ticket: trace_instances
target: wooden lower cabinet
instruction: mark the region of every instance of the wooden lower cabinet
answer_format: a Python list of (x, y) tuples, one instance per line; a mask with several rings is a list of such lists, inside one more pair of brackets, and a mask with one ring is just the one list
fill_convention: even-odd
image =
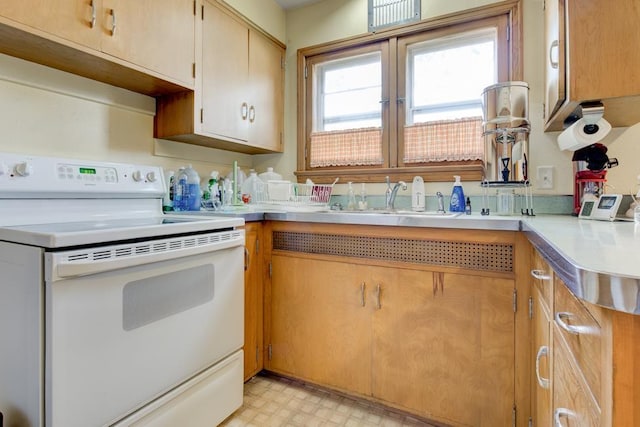
[(373, 314), (373, 351), (372, 392), (373, 396), (430, 419), (454, 425), (475, 426), (511, 426), (514, 401), (514, 343), (513, 280), (458, 274), (447, 274), (417, 270), (385, 268), (378, 273), (382, 276), (381, 305)]
[(266, 315), (268, 342), (271, 346), (271, 357), (264, 362), (267, 370), (318, 384), (379, 402), (428, 419), (454, 426), (509, 426), (513, 424), (515, 401), (516, 325), (514, 309), (515, 279), (460, 270), (431, 268), (399, 262), (370, 262), (361, 259), (329, 256), (290, 251), (275, 251), (271, 256), (271, 275)]
[(262, 224), (258, 222), (251, 222), (245, 224), (245, 272), (244, 276), (245, 296), (244, 353), (244, 380), (248, 380), (262, 370), (264, 362), (263, 321), (264, 308), (263, 289), (263, 265), (261, 245), (262, 237)]
[(358, 272), (359, 267), (345, 263), (275, 255), (271, 258), (272, 266), (270, 317), (271, 359), (267, 364), (270, 370), (336, 388), (345, 391), (349, 390), (364, 395), (370, 394), (371, 384), (371, 341), (370, 310), (362, 304), (364, 297)]

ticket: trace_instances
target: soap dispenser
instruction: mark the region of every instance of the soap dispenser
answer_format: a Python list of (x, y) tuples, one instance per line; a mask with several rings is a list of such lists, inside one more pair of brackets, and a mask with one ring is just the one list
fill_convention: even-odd
[(452, 191), (451, 195), (450, 204), (450, 212), (465, 212), (465, 198), (463, 189), (460, 180), (460, 176), (454, 176), (455, 180)]
[(419, 176), (413, 177), (412, 188), (412, 210), (418, 212), (423, 212), (425, 209), (425, 190), (423, 178)]

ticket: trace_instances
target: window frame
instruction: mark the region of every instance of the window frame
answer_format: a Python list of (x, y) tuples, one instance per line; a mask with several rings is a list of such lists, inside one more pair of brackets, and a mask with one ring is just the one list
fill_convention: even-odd
[[(404, 145), (402, 127), (398, 130), (398, 123), (404, 123), (406, 115), (405, 106), (402, 101), (406, 86), (406, 64), (394, 61), (395, 69), (389, 66), (391, 57), (398, 57), (407, 53), (398, 50), (405, 49), (411, 40), (422, 40), (426, 37), (434, 38), (488, 26), (487, 22), (499, 26), (498, 35), (506, 38), (506, 43), (499, 43), (498, 48), (503, 49), (498, 56), (499, 60), (508, 62), (499, 66), (498, 81), (522, 80), (522, 15), (521, 0), (513, 0), (467, 10), (385, 30), (300, 49), (297, 56), (298, 83), (297, 136), (297, 169), (294, 173), (300, 183), (310, 179), (319, 183), (331, 183), (337, 176), (346, 181), (369, 182), (384, 182), (386, 175), (393, 180), (410, 180), (418, 174), (427, 182), (450, 181), (452, 175), (459, 175), (466, 181), (482, 179), (484, 168), (483, 161), (435, 162), (405, 166), (400, 158)], [(313, 103), (313, 64), (320, 62), (369, 52), (380, 49), (382, 56), (382, 87), (383, 164), (375, 167), (351, 166), (311, 168), (308, 156), (314, 110)]]

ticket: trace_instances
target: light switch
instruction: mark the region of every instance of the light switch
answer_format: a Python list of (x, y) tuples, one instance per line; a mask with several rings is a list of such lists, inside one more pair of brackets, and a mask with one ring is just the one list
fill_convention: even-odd
[(553, 183), (553, 166), (537, 166), (537, 179), (536, 183), (538, 189), (552, 189), (554, 184)]

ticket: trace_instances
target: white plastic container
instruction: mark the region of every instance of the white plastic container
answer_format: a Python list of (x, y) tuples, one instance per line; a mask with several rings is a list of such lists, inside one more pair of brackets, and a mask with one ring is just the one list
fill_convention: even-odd
[(275, 172), (274, 171), (272, 167), (268, 167), (266, 172), (261, 173), (257, 176), (264, 182), (267, 183), (270, 181), (282, 181), (282, 175), (279, 174)]
[(419, 176), (413, 177), (412, 188), (412, 200), (411, 204), (412, 206), (412, 210), (417, 212), (421, 212), (425, 211), (425, 188), (423, 178)]
[(241, 192), (243, 197), (247, 195), (249, 199), (249, 203), (257, 203), (263, 199), (263, 195), (264, 191), (263, 188), (265, 184), (262, 181), (258, 176), (255, 170), (251, 169), (249, 175), (249, 176), (243, 183), (241, 188)]

